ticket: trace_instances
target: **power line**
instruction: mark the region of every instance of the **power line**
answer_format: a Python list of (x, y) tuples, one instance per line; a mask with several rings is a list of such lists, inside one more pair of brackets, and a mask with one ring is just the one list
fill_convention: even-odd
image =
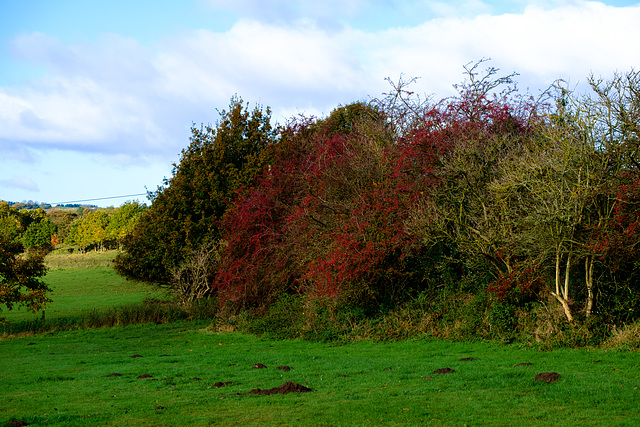
[(52, 205), (67, 204), (79, 203), (83, 202), (96, 201), (114, 199), (122, 198), (127, 197), (131, 197), (138, 196), (147, 195), (147, 193), (140, 193), (138, 194), (132, 194), (128, 195), (116, 196), (97, 198), (70, 201), (49, 203)]

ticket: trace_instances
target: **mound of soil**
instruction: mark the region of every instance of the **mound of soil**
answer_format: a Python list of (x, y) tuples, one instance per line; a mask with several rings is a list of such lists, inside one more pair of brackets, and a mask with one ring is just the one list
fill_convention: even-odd
[(155, 409), (156, 410), (161, 410), (165, 409), (165, 407), (158, 405), (160, 406), (156, 406)]
[(288, 366), (279, 366), (275, 368), (278, 370), (280, 370), (288, 372), (292, 369)]
[(166, 354), (163, 354), (159, 355), (159, 357), (168, 357), (171, 355)]
[(525, 362), (521, 363), (514, 365), (514, 367), (523, 366), (532, 366), (533, 364), (529, 362)]
[(143, 374), (137, 377), (139, 379), (149, 378), (153, 377), (149, 374)]
[(297, 393), (306, 392), (310, 392), (314, 390), (306, 387), (299, 384), (288, 381), (279, 387), (274, 388), (266, 390), (256, 389), (251, 390), (248, 394), (268, 395), (279, 394)]
[(455, 373), (456, 371), (450, 368), (441, 368), (432, 372), (432, 374), (446, 374)]
[(190, 380), (196, 381), (200, 381), (202, 379), (198, 377), (192, 377), (194, 378), (190, 378)]
[(14, 426), (27, 426), (29, 425), (25, 422), (21, 420), (16, 420), (14, 419), (9, 422), (9, 425)]
[(466, 358), (461, 358), (460, 361), (472, 361), (476, 360), (476, 359), (472, 357), (468, 357)]
[(135, 354), (131, 356), (131, 358), (135, 358), (144, 357), (138, 354)]
[(534, 379), (536, 381), (543, 381), (547, 383), (549, 383), (557, 381), (561, 376), (560, 374), (553, 372), (550, 372), (546, 373), (541, 373), (536, 375)]
[(106, 376), (109, 377), (119, 377), (123, 375), (119, 373), (112, 373)]
[(267, 368), (266, 365), (265, 365), (261, 363), (259, 363), (255, 364), (252, 368), (253, 369), (262, 369)]
[(233, 384), (230, 380), (229, 382), (216, 382), (213, 386), (217, 388), (219, 388), (229, 386)]

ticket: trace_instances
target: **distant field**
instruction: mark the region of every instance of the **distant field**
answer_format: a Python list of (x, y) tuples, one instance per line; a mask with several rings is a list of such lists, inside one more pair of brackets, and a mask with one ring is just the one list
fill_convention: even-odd
[[(46, 307), (45, 314), (45, 319), (50, 320), (76, 316), (117, 306), (141, 302), (146, 297), (162, 295), (161, 293), (146, 285), (130, 282), (117, 275), (111, 266), (112, 261), (118, 253), (114, 251), (106, 252), (92, 252), (85, 254), (53, 253), (47, 256), (46, 263), (49, 270), (44, 280), (50, 287), (52, 291), (49, 295), (53, 302)], [(18, 310), (14, 309), (10, 311), (4, 310), (2, 312), (9, 322), (13, 323), (38, 320), (42, 318), (42, 312), (35, 314), (23, 309)], [(0, 333), (4, 329), (0, 325)]]
[[(573, 350), (546, 352), (488, 343), (454, 343), (432, 340), (419, 340), (381, 344), (362, 342), (341, 346), (295, 341), (269, 341), (237, 333), (212, 333), (206, 321), (156, 325), (150, 324), (55, 333), (0, 341), (0, 426), (17, 419), (30, 425), (85, 426), (325, 425), (546, 425), (640, 425), (640, 360), (637, 353)], [(310, 388), (312, 392), (271, 395), (250, 394), (250, 390), (278, 388), (288, 381)], [(533, 380), (537, 373), (555, 372), (561, 375), (557, 382), (547, 383)], [(433, 371), (449, 367), (456, 373), (438, 374)], [(255, 370), (258, 363), (267, 367)]]

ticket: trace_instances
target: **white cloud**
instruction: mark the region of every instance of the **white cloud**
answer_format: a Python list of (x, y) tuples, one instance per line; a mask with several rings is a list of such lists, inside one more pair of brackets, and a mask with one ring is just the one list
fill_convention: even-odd
[[(174, 41), (158, 60), (157, 66), (165, 78), (163, 86), (169, 88), (175, 96), (187, 96), (193, 100), (227, 99), (235, 93), (259, 95), (259, 97), (270, 97), (279, 104), (308, 100), (325, 107), (334, 102), (337, 96), (362, 89), (362, 83), (368, 76), (352, 47), (354, 32), (345, 30), (335, 33), (328, 33), (314, 26), (277, 27), (252, 21), (239, 21), (228, 33), (220, 34), (202, 30)], [(266, 104), (272, 103), (271, 99), (262, 99)]]
[[(559, 78), (585, 80), (589, 72), (606, 75), (616, 70), (626, 71), (640, 62), (640, 6), (616, 8), (593, 2), (575, 1), (547, 7), (528, 6), (523, 13), (491, 16), (486, 2), (464, 0), (454, 4), (458, 10), (474, 11), (469, 15), (445, 9), (446, 2), (422, 2), (415, 7), (443, 16), (412, 27), (398, 27), (381, 31), (366, 31), (348, 27), (327, 27), (304, 17), (323, 17), (323, 11), (343, 5), (343, 16), (353, 16), (366, 10), (366, 2), (333, 0), (321, 11), (318, 3), (277, 1), (269, 6), (262, 2), (246, 0), (233, 7), (258, 17), (262, 12), (294, 17), (289, 21), (282, 19), (242, 19), (224, 33), (204, 29), (189, 31), (159, 41), (152, 47), (143, 47), (134, 40), (116, 35), (106, 35), (96, 44), (65, 45), (45, 34), (24, 35), (13, 41), (14, 56), (49, 69), (47, 76), (26, 86), (0, 89), (0, 152), (27, 153), (29, 149), (61, 149), (107, 153), (114, 162), (130, 162), (137, 158), (157, 154), (173, 161), (187, 143), (189, 124), (216, 120), (215, 108), (225, 108), (232, 94), (238, 93), (247, 101), (273, 107), (275, 116), (281, 121), (299, 110), (314, 114), (326, 113), (338, 104), (379, 95), (388, 88), (384, 77), (397, 78), (401, 73), (422, 78), (415, 90), (445, 96), (451, 94), (451, 85), (462, 80), (462, 64), (491, 56), (493, 66), (520, 73), (524, 85), (539, 89)], [(408, 7), (408, 2), (382, 2), (378, 3)]]
[(0, 186), (5, 187), (10, 189), (14, 189), (25, 190), (31, 192), (38, 192), (40, 191), (37, 184), (30, 178), (22, 176), (12, 176), (11, 178), (7, 179), (0, 180)]

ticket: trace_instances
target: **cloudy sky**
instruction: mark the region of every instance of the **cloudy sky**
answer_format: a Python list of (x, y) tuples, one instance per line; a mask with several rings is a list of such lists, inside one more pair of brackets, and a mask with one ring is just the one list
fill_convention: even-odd
[(171, 173), (172, 163), (179, 160), (180, 150), (188, 145), (191, 124), (214, 123), (235, 93), (253, 105), (271, 106), (274, 120), (283, 123), (296, 114), (323, 116), (340, 104), (377, 97), (389, 89), (386, 76), (396, 81), (401, 74), (420, 78), (414, 90), (439, 98), (452, 95), (452, 84), (462, 81), (463, 64), (486, 57), (506, 74), (517, 71), (520, 90), (536, 94), (560, 78), (579, 88), (590, 73), (606, 77), (640, 67), (640, 1), (617, 1), (547, 0), (543, 1), (419, 0), (120, 0), (98, 1), (76, 0), (0, 0), (0, 200), (20, 201), (29, 200), (52, 203), (88, 200), (101, 206), (117, 206), (129, 199), (145, 201), (145, 196), (129, 196), (156, 189)]

